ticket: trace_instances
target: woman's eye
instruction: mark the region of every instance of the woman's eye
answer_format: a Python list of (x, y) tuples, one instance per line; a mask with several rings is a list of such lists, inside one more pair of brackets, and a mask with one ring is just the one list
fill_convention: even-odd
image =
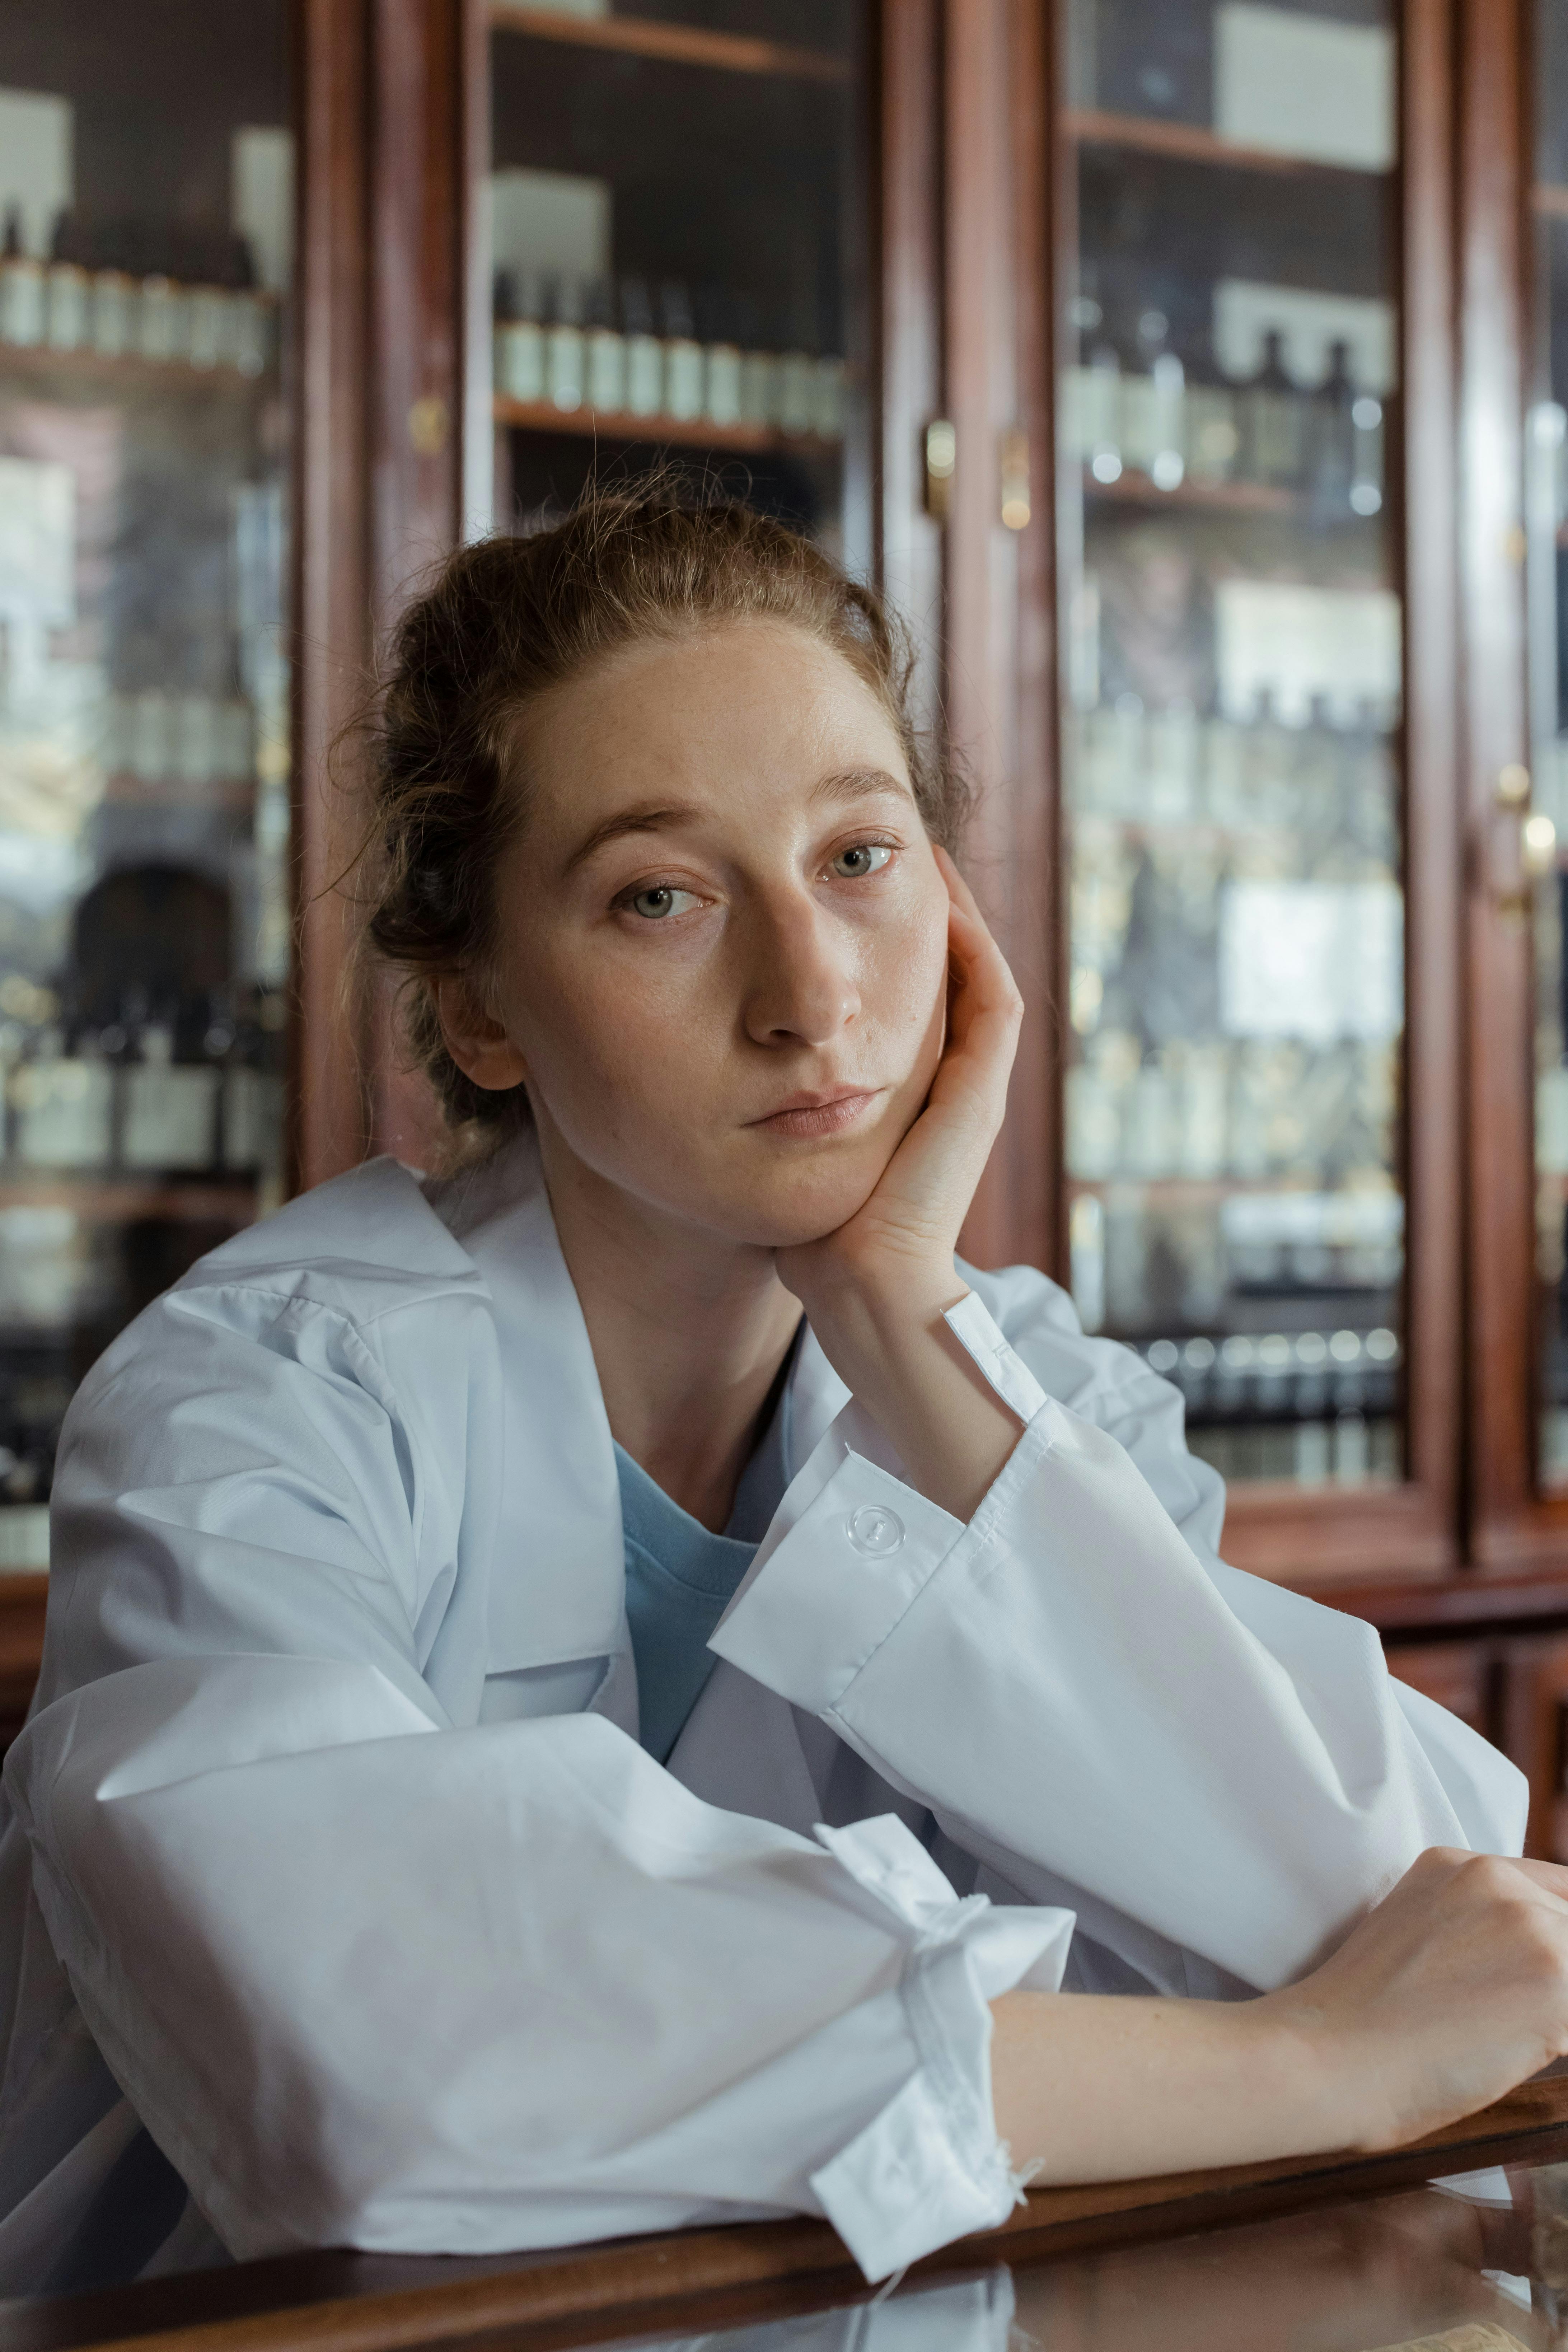
[(890, 859), (893, 852), (888, 844), (859, 844), (841, 852), (831, 862), (831, 870), (843, 878), (862, 878), (881, 869)]
[(652, 886), (635, 894), (626, 902), (633, 912), (646, 919), (657, 921), (665, 919), (697, 903), (696, 894), (668, 886)]

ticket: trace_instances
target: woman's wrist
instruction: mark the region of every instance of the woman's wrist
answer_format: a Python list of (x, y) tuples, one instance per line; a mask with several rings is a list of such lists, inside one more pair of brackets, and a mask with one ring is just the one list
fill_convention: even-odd
[(945, 1265), (915, 1260), (873, 1276), (847, 1267), (842, 1278), (824, 1285), (820, 1306), (805, 1300), (814, 1331), (834, 1368), (895, 1448), (911, 1486), (966, 1523), (1017, 1444), (1022, 1426), (946, 1325), (945, 1312), (969, 1294), (949, 1258)]

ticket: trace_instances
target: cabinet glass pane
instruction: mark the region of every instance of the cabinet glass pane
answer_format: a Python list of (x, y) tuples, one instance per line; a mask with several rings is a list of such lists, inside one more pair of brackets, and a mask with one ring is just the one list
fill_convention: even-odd
[(1564, 549), (1568, 547), (1568, 8), (1563, 0), (1539, 0), (1536, 19), (1534, 240), (1536, 348), (1525, 444), (1530, 643), (1531, 776), (1519, 778), (1524, 867), (1533, 896), (1536, 962), (1535, 1104), (1539, 1471), (1543, 1485), (1568, 1484), (1568, 988), (1563, 950), (1568, 881), (1559, 853), (1568, 835), (1568, 614), (1563, 603)]
[(1398, 442), (1394, 9), (1378, 0), (1263, 6), (1196, 0), (1079, 0), (1070, 14), (1068, 135), (1076, 152), (1077, 222), (1059, 394), (1070, 961), (1068, 1150), (1073, 1293), (1087, 1326), (1127, 1340), (1185, 1390), (1191, 1443), (1232, 1478), (1354, 1486), (1403, 1475), (1401, 1097), (1404, 971), (1400, 811), (1401, 609), (1392, 455)]
[(725, 487), (810, 531), (858, 565), (868, 561), (860, 8), (857, 0), (707, 0), (555, 11), (506, 6), (492, 7), (492, 142), (489, 202), (496, 420), (495, 517), (504, 530), (566, 508), (590, 477), (614, 480), (663, 461)]
[(191, 1263), (276, 1197), (280, 1162), (280, 1032), (288, 964), (289, 688), (283, 641), (287, 444), (279, 369), (294, 185), (282, 0), (168, 0), (129, 11), (119, 0), (0, 0), (0, 1569), (43, 1566), (53, 1447), (70, 1391), (115, 1331)]

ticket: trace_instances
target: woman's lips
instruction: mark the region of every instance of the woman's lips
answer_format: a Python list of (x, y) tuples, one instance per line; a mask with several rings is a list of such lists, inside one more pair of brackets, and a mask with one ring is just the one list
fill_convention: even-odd
[(776, 1110), (752, 1124), (774, 1135), (810, 1138), (820, 1138), (841, 1133), (857, 1123), (876, 1099), (878, 1091), (848, 1088), (823, 1094), (802, 1094), (791, 1097)]

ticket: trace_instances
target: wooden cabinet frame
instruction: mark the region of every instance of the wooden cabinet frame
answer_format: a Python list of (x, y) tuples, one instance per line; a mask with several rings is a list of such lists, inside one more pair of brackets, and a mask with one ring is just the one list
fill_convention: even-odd
[(1461, 16), (1459, 214), (1463, 225), (1459, 362), (1467, 934), (1466, 970), (1469, 1021), (1468, 1129), (1470, 1142), (1468, 1418), (1473, 1559), (1484, 1575), (1537, 1574), (1568, 1569), (1568, 1496), (1539, 1492), (1533, 1098), (1534, 972), (1529, 917), (1508, 902), (1492, 868), (1499, 772), (1510, 762), (1528, 762), (1523, 487), (1523, 416), (1532, 372), (1530, 202), (1535, 156), (1528, 69), (1532, 27), (1522, 0), (1465, 0)]
[[(1461, 1018), (1457, 811), (1455, 520), (1450, 487), (1454, 478), (1453, 21), (1448, 0), (1405, 0), (1401, 25), (1399, 213), (1404, 450), (1392, 453), (1405, 609), (1406, 1109), (1403, 1137), (1407, 1224), (1405, 1286), (1407, 1478), (1398, 1486), (1340, 1490), (1242, 1485), (1232, 1487), (1226, 1526), (1226, 1556), (1266, 1576), (1327, 1586), (1371, 1577), (1438, 1580), (1459, 1562), (1461, 1306)], [(1031, 839), (1032, 872), (1059, 876), (1051, 918), (1058, 961), (1045, 997), (1065, 1019), (1066, 918), (1057, 828), (1057, 758), (1037, 753), (1015, 787), (1022, 838), (1045, 806), (1053, 816)], [(1074, 158), (1053, 105), (1057, 146), (1051, 176), (1050, 309), (1058, 366), (1070, 356), (1066, 311), (1076, 234)], [(1031, 1147), (1053, 1171), (1061, 1167), (1063, 1126), (1059, 1106), (1066, 1034), (1059, 1029), (1033, 1081), (1047, 1100), (1015, 1091), (1010, 1161), (1026, 1163)], [(1065, 1273), (1065, 1187), (1023, 1186), (1007, 1224), (1012, 1252)], [(1065, 7), (1057, 0), (1053, 69), (1035, 85), (1064, 87)], [(1049, 605), (1050, 572), (1043, 562), (1030, 573), (1029, 593)], [(1400, 495), (1407, 467), (1423, 484), (1418, 501)], [(953, 575), (952, 597), (976, 601), (962, 572)]]
[[(1497, 769), (1524, 756), (1523, 610), (1519, 560), (1524, 320), (1522, 0), (1405, 0), (1401, 22), (1400, 258), (1404, 450), (1393, 452), (1405, 609), (1407, 1479), (1395, 1488), (1236, 1487), (1226, 1546), (1242, 1565), (1314, 1586), (1441, 1580), (1466, 1560), (1513, 1577), (1568, 1561), (1568, 1502), (1533, 1492), (1531, 979), (1529, 933), (1489, 896), (1487, 835)], [(1075, 229), (1076, 160), (1061, 127), (1066, 0), (880, 0), (871, 9), (872, 537), (878, 571), (925, 652), (925, 707), (980, 785), (968, 855), (972, 875), (1014, 961), (1030, 1007), (1004, 1132), (963, 1237), (977, 1261), (1067, 1267), (1062, 1101), (1066, 947), (1058, 779), (1053, 393)], [(296, 550), (301, 937), (295, 1169), (305, 1182), (353, 1163), (370, 1141), (418, 1155), (425, 1129), (421, 1091), (396, 1072), (384, 1006), (362, 1009), (356, 1035), (342, 1020), (346, 940), (341, 901), (320, 894), (353, 846), (342, 794), (325, 780), (324, 750), (361, 699), (370, 660), (412, 577), (480, 513), (490, 439), (486, 276), (476, 249), (472, 194), (488, 164), (488, 7), (477, 0), (296, 0), (304, 105), (300, 205), (305, 224)], [(939, 415), (956, 427), (958, 455), (945, 521), (927, 512), (922, 436)], [(1021, 434), (1028, 454), (1033, 517), (1022, 530), (1001, 521), (1002, 447)]]

